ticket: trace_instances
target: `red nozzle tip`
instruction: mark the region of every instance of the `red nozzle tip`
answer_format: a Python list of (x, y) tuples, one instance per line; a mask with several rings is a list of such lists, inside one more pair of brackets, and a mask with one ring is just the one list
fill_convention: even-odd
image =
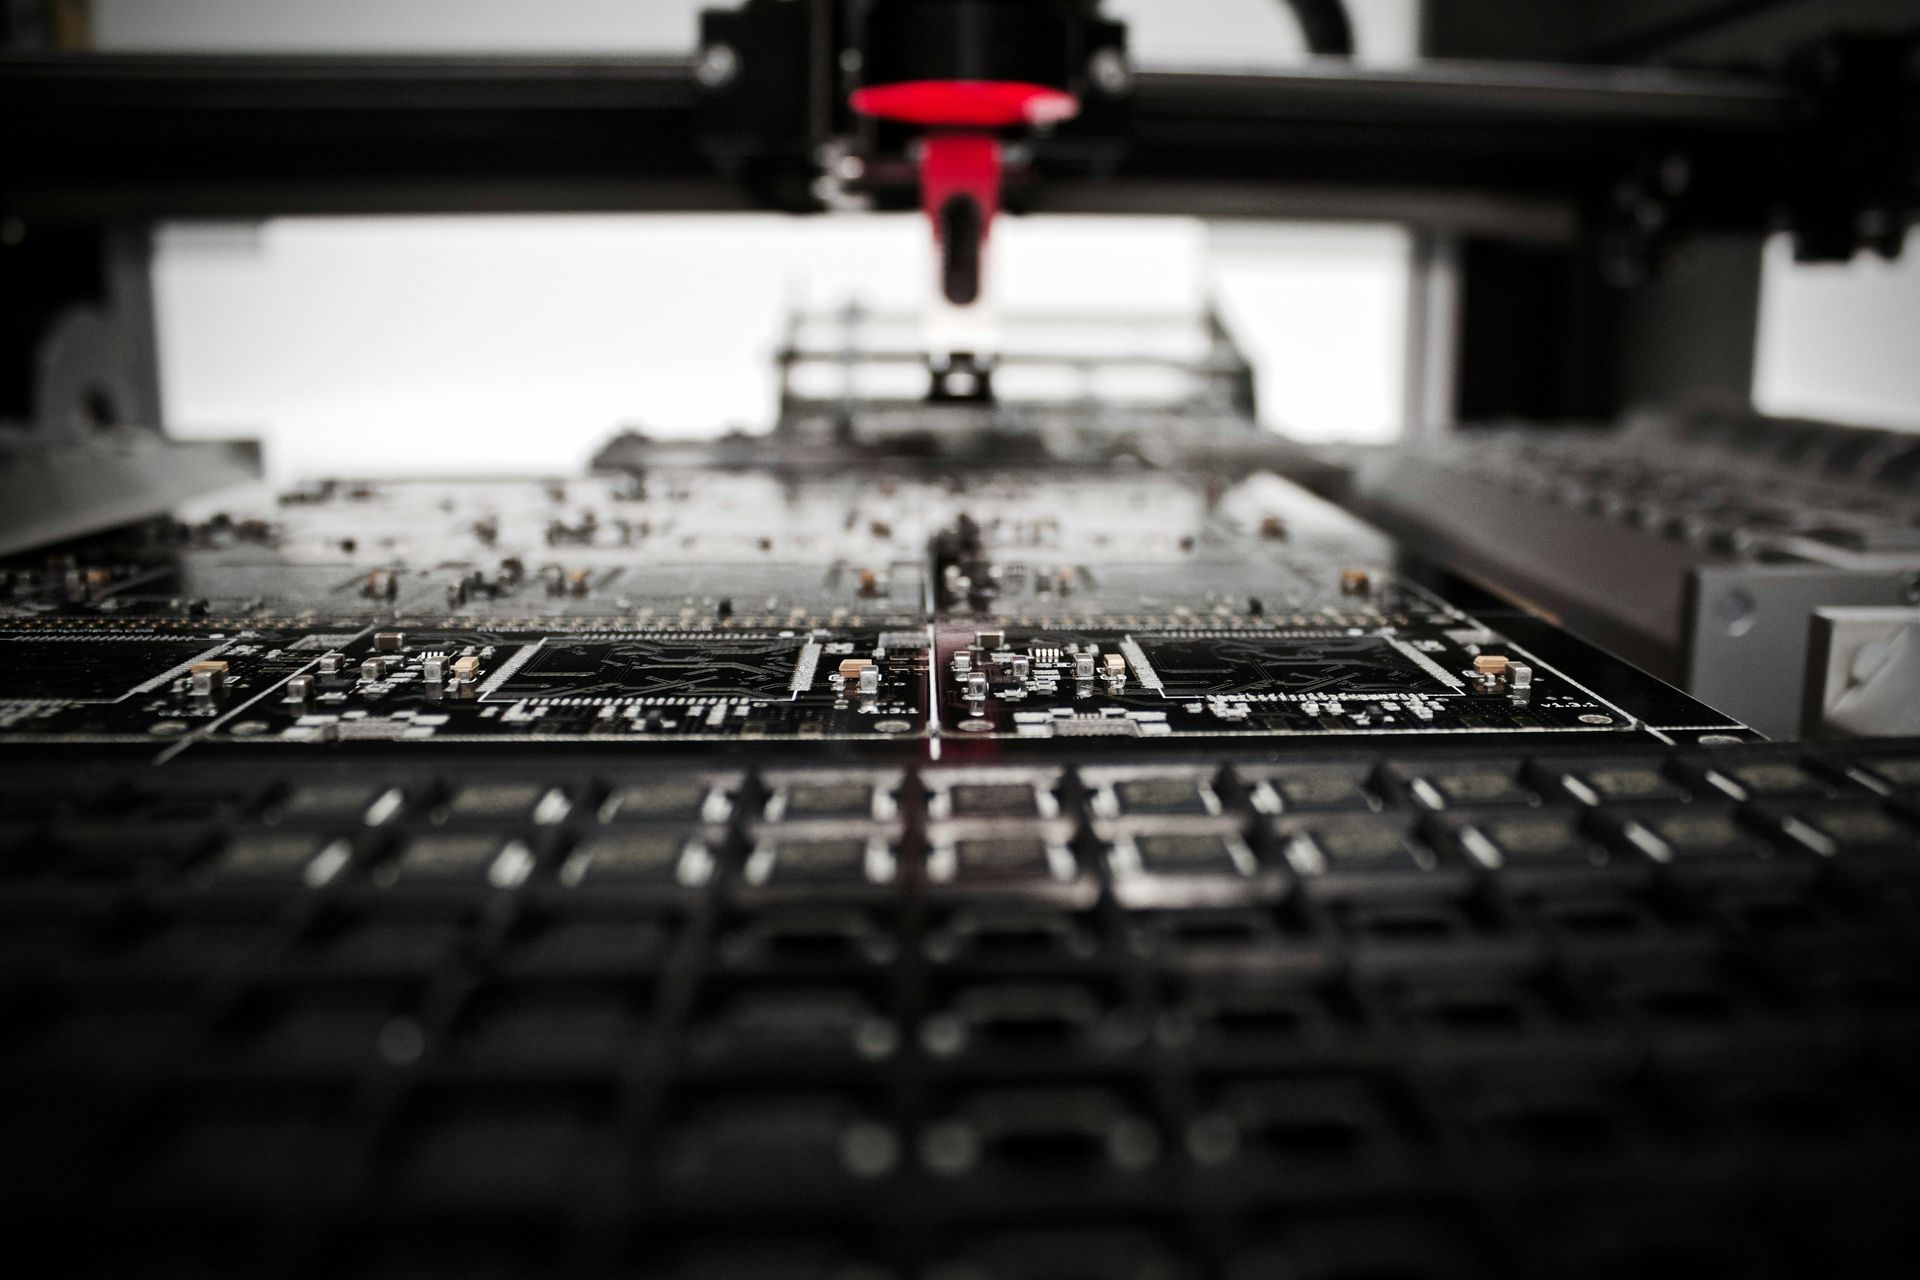
[(859, 113), (925, 127), (993, 128), (1052, 124), (1073, 117), (1079, 109), (1078, 99), (1065, 91), (1037, 84), (1003, 81), (925, 80), (863, 87), (851, 94), (850, 105)]

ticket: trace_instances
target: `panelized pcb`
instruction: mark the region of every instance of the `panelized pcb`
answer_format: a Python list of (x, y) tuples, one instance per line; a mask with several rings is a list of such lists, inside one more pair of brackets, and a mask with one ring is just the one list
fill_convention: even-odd
[[(783, 477), (714, 466), (552, 482), (337, 482), (228, 502), (144, 533), (107, 537), (74, 553), (0, 564), (0, 741), (156, 742), (166, 752), (208, 743), (896, 740), (1632, 730), (1636, 718), (1578, 683), (1582, 658), (1560, 671), (1393, 570), (1393, 546), (1331, 505), (1269, 476), (1227, 485), (1167, 472), (939, 476), (881, 469)], [(1702, 707), (1678, 713), (1685, 727), (1719, 723)]]

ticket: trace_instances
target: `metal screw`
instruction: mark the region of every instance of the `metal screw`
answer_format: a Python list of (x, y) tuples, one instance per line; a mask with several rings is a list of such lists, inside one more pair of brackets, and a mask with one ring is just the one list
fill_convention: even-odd
[(1088, 77), (1098, 89), (1111, 96), (1121, 95), (1131, 87), (1131, 72), (1123, 53), (1117, 48), (1104, 48), (1096, 52), (1088, 62)]
[(703, 49), (695, 69), (696, 80), (705, 88), (717, 89), (726, 85), (735, 79), (739, 71), (739, 57), (733, 47), (724, 43), (717, 43)]

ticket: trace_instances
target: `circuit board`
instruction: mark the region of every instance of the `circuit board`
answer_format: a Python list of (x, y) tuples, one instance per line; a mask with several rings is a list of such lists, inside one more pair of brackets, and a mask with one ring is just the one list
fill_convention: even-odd
[(934, 478), (899, 472), (800, 477), (694, 468), (535, 482), (334, 481), (245, 495), (145, 530), (8, 566), (0, 580), (0, 741), (308, 744), (346, 742), (940, 740), (1339, 734), (1626, 733), (1641, 727), (1637, 716), (1397, 571), (1392, 544), (1333, 507), (1268, 475), (1233, 483), (1172, 474), (1029, 478), (1013, 473)]
[[(50, 685), (11, 689), (0, 700), (0, 735), (117, 740), (214, 736), (297, 742), (643, 737), (720, 738), (901, 736), (923, 729), (927, 641), (922, 633), (878, 634), (869, 630), (700, 633), (665, 631), (409, 631), (381, 629), (352, 633), (247, 628), (186, 638), (158, 631), (97, 632), (51, 622), (29, 633), (0, 633), (0, 657), (29, 671), (37, 662), (54, 677)], [(856, 653), (861, 660), (844, 675), (838, 666)], [(875, 671), (863, 691), (858, 670)]]
[(1633, 718), (1492, 631), (1441, 617), (1403, 625), (1217, 630), (1204, 628), (1077, 631), (952, 631), (943, 636), (941, 716), (961, 734), (1031, 738), (1212, 736), (1226, 734), (1440, 733), (1521, 731), (1588, 732), (1630, 728)]

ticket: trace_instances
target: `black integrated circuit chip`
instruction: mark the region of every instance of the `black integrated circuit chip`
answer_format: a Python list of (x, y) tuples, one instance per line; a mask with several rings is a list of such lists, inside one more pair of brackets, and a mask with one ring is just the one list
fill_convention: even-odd
[(719, 636), (691, 638), (584, 638), (550, 636), (539, 642), (486, 697), (490, 702), (572, 698), (683, 697), (699, 699), (730, 698), (785, 701), (792, 696), (795, 673), (808, 641), (802, 636)]
[(1435, 694), (1448, 692), (1447, 686), (1381, 635), (1323, 637), (1264, 636), (1191, 638), (1139, 635), (1136, 640), (1169, 698), (1194, 698), (1215, 696)]

